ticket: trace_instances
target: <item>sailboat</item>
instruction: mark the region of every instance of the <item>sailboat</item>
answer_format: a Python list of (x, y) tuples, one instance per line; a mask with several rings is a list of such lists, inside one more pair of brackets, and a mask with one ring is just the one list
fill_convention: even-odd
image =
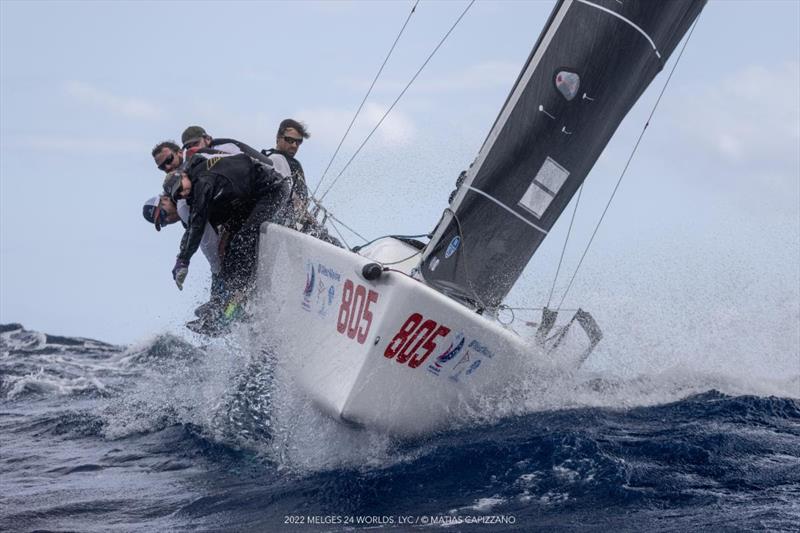
[[(400, 436), (420, 435), (446, 426), (461, 413), (483, 408), (481, 400), (501, 391), (522, 374), (526, 357), (531, 357), (531, 343), (497, 321), (497, 311), (517, 279), (585, 179), (624, 117), (661, 69), (705, 5), (705, 0), (558, 0), (476, 158), (427, 244), (389, 236), (354, 250), (345, 250), (276, 224), (265, 224), (260, 237), (257, 291), (268, 310), (269, 330), (277, 335), (281, 350), (295, 355), (288, 364), (295, 383), (321, 411), (342, 422)], [(552, 330), (556, 316), (545, 312), (537, 338), (556, 349), (572, 325), (586, 337), (576, 359), (581, 362), (602, 337), (592, 316), (581, 310), (559, 330)]]

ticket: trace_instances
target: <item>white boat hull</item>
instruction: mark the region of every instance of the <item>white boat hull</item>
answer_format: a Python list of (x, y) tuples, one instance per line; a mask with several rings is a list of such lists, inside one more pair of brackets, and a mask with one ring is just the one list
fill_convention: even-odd
[[(387, 270), (374, 282), (363, 278), (362, 267), (375, 261), (275, 224), (264, 224), (261, 236), (258, 273), (259, 301), (268, 307), (269, 330), (278, 335), (282, 353), (288, 352), (290, 371), (297, 384), (322, 411), (341, 421), (397, 435), (412, 436), (448, 426), (455, 419), (480, 410), (482, 400), (506, 389), (510, 377), (519, 375), (523, 354), (533, 349), (514, 333), (453, 301), (402, 272)], [(414, 249), (396, 240), (404, 249), (378, 247), (377, 254), (401, 254)]]

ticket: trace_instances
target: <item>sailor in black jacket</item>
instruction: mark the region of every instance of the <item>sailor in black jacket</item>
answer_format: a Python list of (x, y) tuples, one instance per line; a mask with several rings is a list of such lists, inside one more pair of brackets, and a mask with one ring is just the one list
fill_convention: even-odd
[(213, 150), (205, 149), (193, 155), (185, 171), (173, 173), (164, 182), (165, 193), (175, 200), (185, 198), (190, 208), (188, 226), (182, 240), (173, 273), (177, 286), (181, 289), (187, 275), (190, 259), (198, 248), (207, 222), (216, 228), (223, 227), (232, 235), (223, 260), (221, 276), (228, 292), (240, 290), (248, 286), (254, 270), (257, 243), (260, 225), (266, 221), (281, 222), (286, 215), (291, 183), (266, 164), (256, 161), (244, 154), (231, 155)]

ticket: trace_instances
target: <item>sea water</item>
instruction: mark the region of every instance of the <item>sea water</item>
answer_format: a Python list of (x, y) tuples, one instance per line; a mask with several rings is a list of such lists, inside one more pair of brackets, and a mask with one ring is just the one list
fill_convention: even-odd
[(282, 363), (288, 355), (242, 334), (211, 342), (165, 333), (127, 347), (81, 338), (56, 337), (11, 324), (0, 327), (0, 531), (350, 531), (364, 528), (397, 531), (580, 531), (797, 530), (800, 519), (800, 374), (752, 379), (746, 375), (677, 368), (625, 375), (590, 367), (577, 371), (548, 366), (471, 419), (455, 420), (450, 428), (423, 438), (403, 440), (340, 425), (317, 412), (293, 385)]

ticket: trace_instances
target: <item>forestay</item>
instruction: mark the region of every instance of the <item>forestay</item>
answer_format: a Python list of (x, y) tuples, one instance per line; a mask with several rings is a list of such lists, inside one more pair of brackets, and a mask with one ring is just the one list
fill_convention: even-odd
[(651, 82), (702, 9), (706, 0), (635, 1), (631, 0), (559, 0), (480, 151), (424, 253), (419, 271), (427, 284), (448, 295), (483, 308), (498, 307), (585, 178), (628, 111)]

